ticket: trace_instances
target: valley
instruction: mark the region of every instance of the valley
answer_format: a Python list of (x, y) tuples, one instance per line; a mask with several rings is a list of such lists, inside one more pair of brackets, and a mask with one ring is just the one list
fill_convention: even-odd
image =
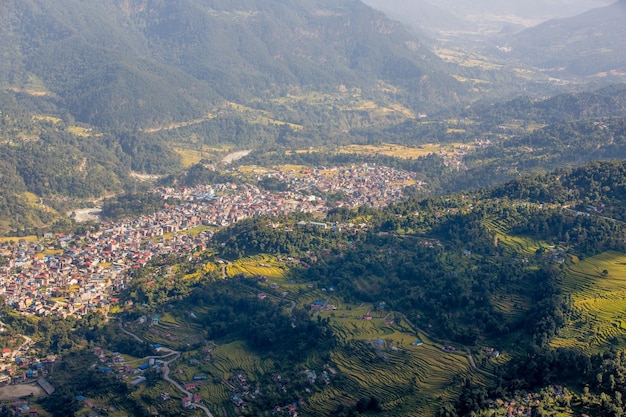
[(100, 0), (6, 0), (0, 8), (0, 417), (26, 415), (49, 417), (255, 416), (582, 417), (622, 417), (626, 412), (626, 319), (623, 312), (626, 271), (626, 71), (624, 56), (624, 1), (477, 1), (277, 0)]

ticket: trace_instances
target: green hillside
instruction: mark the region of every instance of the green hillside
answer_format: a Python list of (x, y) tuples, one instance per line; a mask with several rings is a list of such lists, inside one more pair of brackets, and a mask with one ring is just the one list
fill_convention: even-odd
[[(237, 3), (217, 1), (165, 2), (140, 0), (125, 2), (106, 1), (93, 5), (80, 1), (34, 1), (9, 1), (0, 5), (3, 16), (8, 16), (0, 34), (12, 42), (3, 46), (3, 61), (0, 65), (0, 79), (4, 87), (32, 93), (56, 95), (78, 121), (102, 127), (160, 127), (175, 122), (197, 119), (225, 101), (247, 102), (255, 98), (279, 97), (300, 92), (336, 92), (338, 87), (363, 89), (366, 96), (398, 100), (417, 111), (455, 104), (463, 88), (460, 83), (445, 74), (442, 63), (403, 27), (361, 3), (348, 1), (334, 2), (270, 1)], [(35, 77), (41, 82), (35, 90), (28, 82)], [(380, 82), (389, 83), (389, 88), (381, 88)]]

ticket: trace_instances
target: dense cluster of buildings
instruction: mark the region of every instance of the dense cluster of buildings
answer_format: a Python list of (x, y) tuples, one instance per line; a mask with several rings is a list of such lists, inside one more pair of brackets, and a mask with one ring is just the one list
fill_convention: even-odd
[(256, 179), (273, 178), (287, 185), (287, 191), (269, 192), (249, 183), (234, 183), (178, 189), (158, 189), (164, 198), (173, 197), (180, 199), (181, 204), (152, 214), (122, 221), (101, 223), (100, 231), (81, 235), (48, 234), (39, 242), (20, 240), (0, 244), (0, 278), (0, 293), (10, 305), (21, 311), (35, 315), (80, 316), (96, 308), (107, 308), (115, 299), (110, 297), (118, 290), (123, 288), (131, 270), (140, 268), (156, 256), (168, 254), (190, 254), (204, 249), (212, 234), (209, 230), (193, 235), (184, 232), (199, 225), (225, 226), (253, 216), (270, 216), (295, 212), (324, 213), (330, 209), (325, 195), (341, 192), (342, 199), (333, 201), (334, 206), (356, 207), (362, 205), (377, 207), (399, 201), (406, 185), (420, 185), (411, 173), (381, 166), (362, 165), (325, 169), (313, 169), (265, 171), (256, 175)]

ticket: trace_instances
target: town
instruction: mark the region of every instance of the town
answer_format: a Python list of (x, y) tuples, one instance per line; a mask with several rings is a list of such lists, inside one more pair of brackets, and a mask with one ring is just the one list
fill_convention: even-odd
[[(232, 183), (207, 185), (177, 189), (161, 188), (154, 189), (165, 199), (172, 197), (180, 200), (181, 204), (150, 215), (113, 222), (100, 222), (99, 231), (80, 235), (46, 233), (40, 241), (31, 241), (17, 238), (0, 244), (0, 295), (4, 296), (6, 303), (22, 313), (41, 316), (54, 315), (61, 317), (74, 316), (79, 317), (95, 309), (105, 309), (118, 301), (114, 295), (125, 287), (131, 271), (143, 267), (155, 256), (167, 254), (185, 255), (204, 250), (213, 233), (208, 227), (195, 234), (186, 232), (200, 226), (223, 227), (254, 216), (274, 216), (300, 212), (317, 214), (320, 221), (312, 224), (324, 227), (323, 216), (330, 208), (367, 206), (379, 207), (399, 201), (404, 196), (403, 189), (408, 186), (421, 187), (426, 184), (418, 181), (413, 173), (382, 166), (364, 164), (356, 166), (325, 168), (274, 169), (270, 171), (253, 167), (254, 179), (272, 178), (286, 185), (286, 191), (274, 192), (264, 190), (250, 183)], [(341, 192), (342, 200), (327, 201), (327, 194)]]

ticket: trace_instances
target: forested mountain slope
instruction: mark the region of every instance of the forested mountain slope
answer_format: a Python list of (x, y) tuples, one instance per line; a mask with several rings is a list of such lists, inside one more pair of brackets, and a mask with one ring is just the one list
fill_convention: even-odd
[(611, 72), (622, 73), (626, 72), (626, 58), (625, 54), (626, 30), (623, 24), (626, 14), (626, 1), (620, 0), (609, 6), (598, 8), (574, 17), (549, 21), (524, 31), (500, 42), (501, 49), (516, 59), (546, 70), (557, 76), (575, 75), (579, 76), (606, 75)]
[(272, 97), (303, 91), (335, 92), (339, 88), (360, 88), (385, 94), (379, 83), (388, 83), (405, 104), (419, 110), (455, 103), (462, 88), (459, 82), (443, 74), (441, 62), (401, 26), (358, 1), (292, 0), (285, 3), (273, 0), (240, 2), (210, 1), (108, 0), (94, 4), (78, 1), (11, 0), (0, 5), (0, 15), (5, 16), (0, 35), (7, 40), (1, 47), (0, 81), (6, 87), (57, 96), (77, 120), (99, 126), (118, 127), (140, 127), (164, 125), (172, 121), (190, 120), (207, 114), (218, 103)]

